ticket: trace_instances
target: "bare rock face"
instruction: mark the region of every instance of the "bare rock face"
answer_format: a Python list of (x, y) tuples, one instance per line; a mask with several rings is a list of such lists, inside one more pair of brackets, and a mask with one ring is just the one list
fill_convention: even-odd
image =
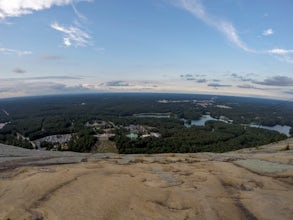
[(282, 142), (261, 147), (257, 149), (249, 149), (223, 154), (206, 153), (196, 154), (129, 155), (105, 154), (88, 154), (30, 151), (9, 146), (0, 145), (0, 218), (5, 220), (24, 219), (30, 220), (53, 219), (136, 219), (234, 219), (292, 219), (293, 213), (293, 149), (284, 147), (293, 145), (293, 138)]

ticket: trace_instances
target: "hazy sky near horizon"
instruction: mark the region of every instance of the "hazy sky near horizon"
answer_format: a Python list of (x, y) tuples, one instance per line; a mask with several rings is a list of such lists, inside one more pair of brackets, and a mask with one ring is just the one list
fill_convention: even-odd
[(21, 96), (74, 93), (111, 92), (177, 92), (234, 95), (289, 99), (293, 99), (293, 0), (122, 0), (0, 0), (0, 98)]

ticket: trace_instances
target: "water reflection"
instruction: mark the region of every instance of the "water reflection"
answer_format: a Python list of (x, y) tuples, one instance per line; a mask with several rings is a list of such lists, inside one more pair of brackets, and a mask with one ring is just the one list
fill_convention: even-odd
[[(194, 125), (197, 126), (205, 126), (205, 124), (206, 122), (211, 120), (214, 121), (221, 121), (227, 123), (231, 123), (231, 121), (220, 119), (215, 118), (210, 115), (204, 115), (198, 120), (191, 120), (181, 119), (184, 121), (184, 125), (187, 127), (190, 127)], [(270, 130), (277, 131), (282, 134), (284, 134), (289, 137), (290, 135), (290, 131), (291, 127), (286, 125), (282, 126), (282, 125), (267, 126), (251, 124), (247, 126), (253, 127), (266, 129)]]

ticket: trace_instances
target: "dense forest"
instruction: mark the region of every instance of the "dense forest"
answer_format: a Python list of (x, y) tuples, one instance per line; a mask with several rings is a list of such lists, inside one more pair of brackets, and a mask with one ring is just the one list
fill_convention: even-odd
[[(291, 127), (290, 134), (293, 135), (293, 102), (276, 100), (204, 95), (178, 94), (140, 94), (134, 93), (128, 94), (116, 93), (114, 94), (99, 94), (13, 98), (0, 100), (0, 142), (27, 148), (35, 148), (33, 141), (52, 135), (72, 134), (71, 140), (67, 142), (66, 149), (58, 146), (57, 150), (68, 150), (84, 152), (92, 151), (99, 141), (98, 134), (113, 133), (109, 139), (116, 143), (119, 153), (150, 153), (173, 152), (195, 152), (210, 151), (221, 152), (243, 148), (257, 146), (286, 138), (286, 136), (275, 131), (248, 127), (251, 123), (268, 126), (279, 125), (286, 125)], [(198, 119), (207, 114), (215, 118), (227, 118), (232, 123), (226, 123), (218, 121), (208, 121), (205, 126), (194, 126), (186, 127), (182, 119), (189, 121)], [(146, 127), (148, 131), (134, 131), (138, 137), (132, 138), (128, 134), (133, 132), (126, 128), (130, 125), (138, 125)], [(101, 121), (107, 123), (102, 126), (94, 127), (85, 125), (96, 121)], [(44, 142), (41, 147), (53, 150), (52, 143)], [(159, 136), (147, 135), (143, 133), (158, 133)], [(168, 117), (159, 117), (163, 114)]]

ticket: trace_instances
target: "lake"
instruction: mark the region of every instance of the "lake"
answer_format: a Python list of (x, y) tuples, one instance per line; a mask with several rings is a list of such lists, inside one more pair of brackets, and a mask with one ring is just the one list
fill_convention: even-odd
[(146, 118), (170, 118), (170, 113), (141, 113), (140, 114), (136, 114), (132, 115), (135, 117)]
[(286, 125), (282, 126), (277, 124), (277, 125), (272, 126), (268, 126), (258, 125), (251, 124), (248, 126), (252, 127), (261, 128), (270, 130), (277, 131), (280, 133), (287, 135), (289, 138), (290, 136), (290, 131), (291, 127)]
[[(206, 122), (211, 120), (216, 121), (221, 121), (226, 123), (230, 123), (229, 121), (221, 119), (217, 119), (213, 117), (210, 115), (204, 115), (198, 120), (193, 120), (192, 119), (191, 124), (186, 123), (189, 121), (185, 119), (181, 119), (184, 121), (184, 125), (187, 127), (191, 127), (192, 125), (199, 126), (205, 126), (205, 124)], [(270, 130), (277, 131), (282, 134), (284, 134), (289, 137), (290, 137), (290, 131), (291, 127), (286, 125), (282, 126), (277, 124), (277, 125), (272, 126), (268, 126), (249, 124), (251, 125), (246, 125), (248, 126), (257, 128), (261, 128)]]
[(191, 124), (186, 123), (189, 121), (185, 119), (181, 119), (184, 121), (184, 125), (187, 127), (189, 127), (193, 125), (198, 126), (205, 126), (205, 124), (206, 122), (211, 120), (214, 121), (221, 121), (227, 123), (229, 123), (229, 121), (221, 119), (217, 119), (213, 117), (210, 115), (204, 115), (198, 120), (191, 120)]

